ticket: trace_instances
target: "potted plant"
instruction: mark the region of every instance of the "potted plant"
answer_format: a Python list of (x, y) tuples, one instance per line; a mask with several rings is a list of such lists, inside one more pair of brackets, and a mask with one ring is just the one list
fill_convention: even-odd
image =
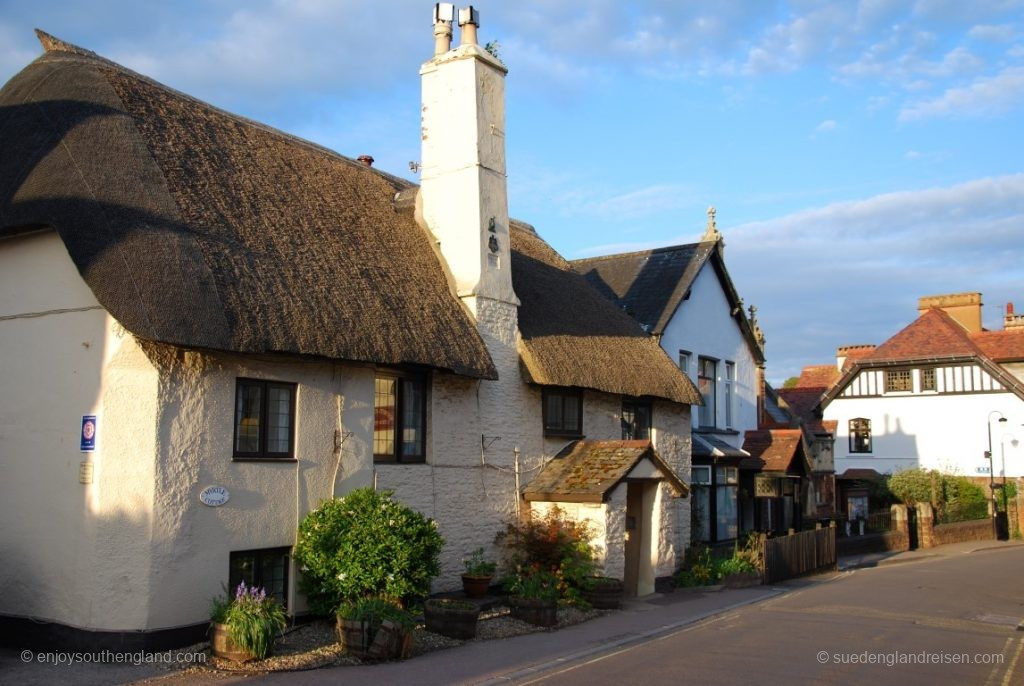
[(348, 654), (361, 658), (384, 659), (405, 659), (411, 655), (412, 645), (412, 632), (415, 627), (415, 622), (411, 615), (398, 605), (387, 599), (379, 597), (365, 597), (354, 602), (343, 605), (337, 614), (337, 630), (340, 643)]
[(601, 576), (590, 576), (583, 579), (582, 590), (582, 598), (594, 608), (604, 610), (619, 609), (624, 589), (622, 581), (617, 578)]
[(480, 612), (480, 608), (476, 603), (468, 601), (455, 599), (428, 599), (424, 605), (424, 614), (427, 630), (452, 638), (467, 640), (475, 637), (477, 622)]
[(538, 567), (516, 573), (508, 583), (509, 603), (513, 617), (538, 626), (549, 627), (557, 624), (557, 605), (560, 595), (558, 578), (552, 572)]
[(213, 599), (211, 611), (211, 650), (216, 657), (242, 662), (257, 659), (263, 659), (269, 655), (273, 646), (274, 636), (286, 627), (287, 621), (283, 608), (276, 599), (267, 595), (265, 589), (254, 587), (247, 588), (243, 580), (237, 588), (233, 599), (225, 596)]
[(468, 597), (477, 598), (487, 595), (493, 575), (496, 569), (496, 563), (487, 560), (484, 556), (484, 549), (480, 547), (470, 553), (469, 557), (464, 560), (465, 571), (462, 575), (463, 590)]

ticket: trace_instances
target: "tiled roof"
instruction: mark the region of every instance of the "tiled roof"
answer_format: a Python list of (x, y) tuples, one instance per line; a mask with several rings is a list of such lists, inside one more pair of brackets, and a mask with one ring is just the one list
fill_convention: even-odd
[(1020, 328), (1001, 331), (985, 331), (973, 334), (969, 337), (981, 350), (985, 354), (996, 362), (1000, 362), (1024, 360), (1024, 327)]
[(797, 383), (793, 388), (802, 390), (806, 389), (823, 390), (828, 388), (840, 378), (840, 370), (834, 365), (813, 365), (804, 367), (801, 373)]
[(821, 399), (826, 389), (825, 387), (813, 389), (792, 388), (786, 389), (780, 389), (778, 392), (780, 396), (785, 402), (793, 413), (805, 422), (812, 421), (815, 419), (813, 410)]
[(869, 480), (880, 480), (882, 477), (876, 470), (863, 468), (851, 468), (836, 476), (837, 479), (844, 480), (856, 480), (860, 481)]
[(766, 430), (747, 431), (745, 435), (744, 448), (753, 457), (758, 458), (765, 463), (761, 471), (770, 472), (788, 472), (800, 463), (793, 463), (802, 452), (802, 431), (798, 429), (772, 429)]
[(861, 362), (906, 361), (942, 357), (977, 356), (981, 350), (972, 342), (966, 330), (944, 311), (934, 308), (925, 312), (909, 325), (880, 345), (870, 354), (861, 359)]
[(688, 488), (656, 452), (650, 441), (588, 441), (582, 440), (574, 443), (559, 455), (547, 463), (537, 476), (524, 489), (524, 498), (529, 501), (566, 502), (602, 502), (606, 494), (625, 478), (638, 463), (645, 459), (649, 460), (679, 495), (688, 495)]

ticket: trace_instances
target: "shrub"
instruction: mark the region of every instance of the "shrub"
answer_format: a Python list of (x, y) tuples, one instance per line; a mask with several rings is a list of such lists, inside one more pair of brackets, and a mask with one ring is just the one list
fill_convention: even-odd
[(694, 544), (687, 549), (683, 568), (678, 571), (674, 578), (675, 585), (679, 587), (694, 587), (714, 584), (718, 577), (717, 565), (712, 557), (710, 548), (705, 545)]
[(555, 573), (540, 567), (535, 566), (529, 568), (521, 569), (506, 581), (506, 589), (511, 596), (546, 601), (556, 601), (563, 596), (560, 579)]
[(930, 503), (935, 507), (937, 520), (943, 522), (955, 522), (986, 518), (988, 514), (988, 502), (984, 489), (964, 476), (944, 474), (934, 470), (918, 469), (905, 470), (894, 474), (889, 478), (889, 487), (895, 497), (905, 503), (912, 506), (918, 503)]
[(545, 517), (523, 523), (511, 522), (496, 536), (495, 543), (504, 550), (506, 561), (519, 577), (528, 576), (537, 570), (549, 572), (557, 577), (557, 584), (561, 597), (568, 602), (579, 604), (584, 603), (580, 591), (586, 578), (596, 571), (593, 548), (590, 542), (592, 536), (587, 523), (571, 519), (559, 507), (553, 507)]
[(496, 567), (496, 563), (485, 559), (483, 547), (473, 550), (469, 558), (464, 560), (465, 572), (466, 576), (475, 577), (489, 577), (494, 574)]
[(346, 603), (350, 604), (364, 597), (383, 597), (403, 606), (428, 594), (431, 580), (439, 571), (438, 557), (444, 542), (433, 521), (392, 499), (392, 492), (361, 488), (342, 498), (326, 501), (305, 517), (300, 525), (294, 556), (302, 572), (301, 588), (306, 593), (312, 612), (329, 615)]
[(267, 656), (273, 644), (274, 635), (286, 627), (287, 619), (283, 609), (275, 598), (267, 596), (265, 589), (255, 587), (247, 588), (243, 580), (237, 587), (234, 598), (218, 597), (213, 599), (211, 605), (211, 621), (226, 624), (230, 638), (241, 649), (250, 653), (258, 659), (262, 659)]

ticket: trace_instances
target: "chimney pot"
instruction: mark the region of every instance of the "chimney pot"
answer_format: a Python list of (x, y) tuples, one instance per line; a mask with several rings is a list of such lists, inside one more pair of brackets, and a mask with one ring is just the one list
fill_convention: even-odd
[(1013, 315), (1014, 313), (1014, 306), (1012, 302), (1008, 302), (1006, 306), (1006, 314), (1009, 315)]
[(436, 3), (433, 12), (433, 18), (435, 45), (435, 55), (440, 55), (449, 51), (451, 47), (452, 31), (452, 22), (454, 19), (454, 5), (451, 3)]
[(477, 45), (477, 30), (479, 26), (479, 12), (472, 6), (459, 9), (459, 25), (461, 29), (461, 36), (460, 45)]
[(363, 154), (356, 159), (363, 164), (368, 167), (372, 167), (375, 160), (372, 156)]

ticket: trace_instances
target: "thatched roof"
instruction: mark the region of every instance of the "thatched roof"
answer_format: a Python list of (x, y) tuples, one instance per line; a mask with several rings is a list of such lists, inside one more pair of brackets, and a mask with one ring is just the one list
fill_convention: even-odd
[(0, 236), (41, 227), (55, 228), (97, 300), (130, 332), (144, 339), (189, 347), (250, 353), (289, 353), (380, 364), (419, 364), (477, 377), (496, 378), (495, 368), (471, 318), (451, 292), (425, 231), (416, 224), (411, 212), (395, 210), (394, 196), (410, 184), (304, 141), (216, 109), (87, 52), (41, 34), (46, 52), (0, 90)]
[(538, 475), (524, 488), (524, 498), (528, 501), (561, 502), (603, 502), (612, 489), (628, 477), (634, 468), (643, 461), (648, 461), (656, 474), (668, 482), (677, 496), (685, 496), (689, 493), (687, 486), (672, 470), (657, 453), (650, 441), (643, 440), (623, 441), (591, 441), (579, 440), (567, 447), (564, 451), (547, 463)]
[(700, 396), (692, 382), (677, 367), (652, 337), (646, 334), (636, 322), (599, 293), (527, 225), (513, 223), (511, 227), (512, 273), (514, 290), (522, 303), (519, 312), (524, 374), (526, 381), (537, 384), (589, 388), (611, 393), (637, 397), (650, 396), (687, 404), (700, 404)]

